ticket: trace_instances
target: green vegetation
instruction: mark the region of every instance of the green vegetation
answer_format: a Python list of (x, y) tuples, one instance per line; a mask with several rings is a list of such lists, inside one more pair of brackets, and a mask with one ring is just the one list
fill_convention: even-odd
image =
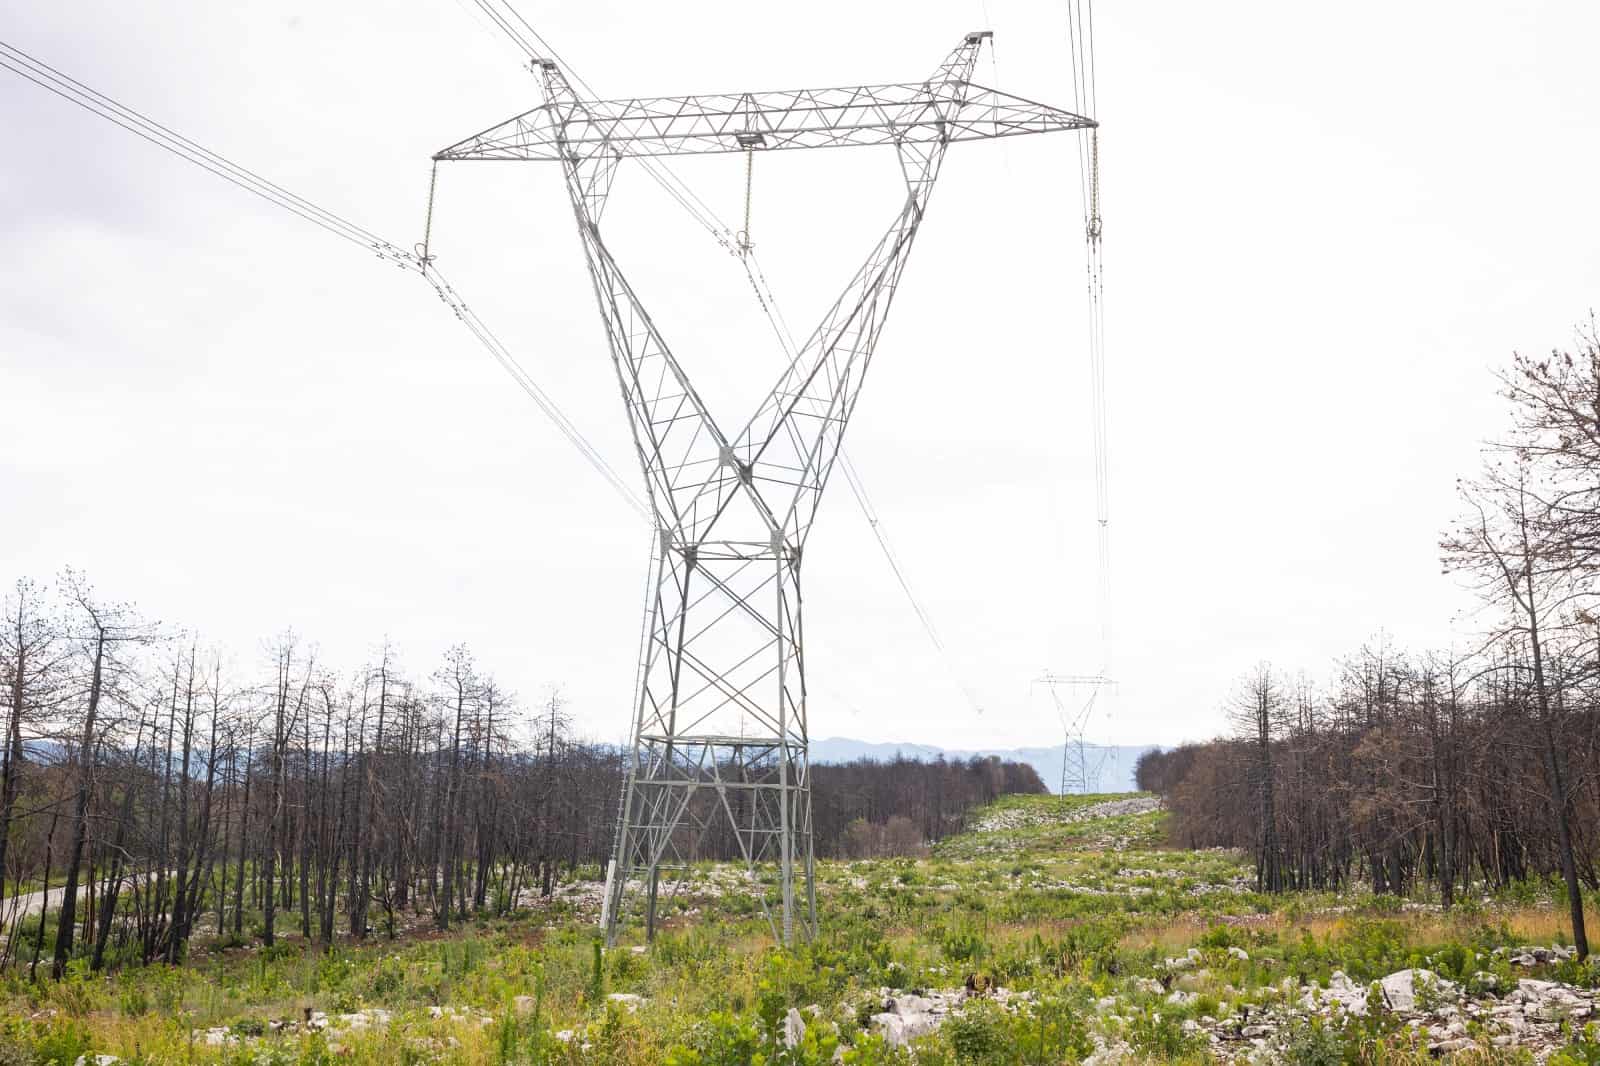
[[(76, 959), (58, 984), (14, 972), (0, 988), (0, 1066), (72, 1066), (81, 1055), (110, 1054), (131, 1062), (239, 1063), (354, 1062), (775, 1064), (830, 1063), (1026, 1063), (1235, 1059), (1256, 1052), (1290, 1064), (1424, 1062), (1435, 1039), (1387, 1009), (1365, 983), (1408, 969), (1429, 972), (1412, 983), (1418, 1011), (1436, 1008), (1455, 987), (1487, 998), (1531, 976), (1592, 990), (1600, 969), (1563, 958), (1529, 969), (1503, 948), (1559, 942), (1562, 915), (1556, 891), (1474, 901), (1447, 914), (1432, 900), (1329, 893), (1271, 897), (1255, 893), (1253, 869), (1238, 852), (1163, 847), (1165, 811), (1124, 797), (1008, 797), (976, 814), (973, 831), (937, 846), (929, 857), (822, 863), (818, 871), (825, 930), (819, 942), (786, 952), (773, 947), (758, 908), (729, 888), (725, 867), (699, 867), (667, 905), (667, 925), (652, 951), (631, 943), (603, 953), (595, 940), (591, 891), (557, 893), (566, 902), (469, 921), (457, 929), (322, 951), (291, 937), (272, 948), (226, 947), (198, 936), (183, 966), (128, 966), (104, 977)], [(1559, 1066), (1600, 1064), (1600, 1035), (1575, 1012), (1528, 1033)], [(1531, 1061), (1528, 1042), (1499, 1044), (1486, 1014), (1467, 1025), (1455, 1054), (1475, 1063)], [(1368, 1013), (1296, 1006), (1343, 983), (1373, 1004)], [(932, 1022), (899, 1035), (880, 1019), (889, 1001)]]

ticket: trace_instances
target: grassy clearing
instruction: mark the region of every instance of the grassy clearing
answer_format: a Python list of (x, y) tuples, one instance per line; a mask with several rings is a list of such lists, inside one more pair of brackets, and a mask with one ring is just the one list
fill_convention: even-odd
[[(1306, 1063), (1428, 1061), (1427, 1040), (1403, 1025), (1339, 1017), (1275, 1031), (1264, 1047), (1208, 1038), (1220, 1027), (1284, 1009), (1302, 990), (1327, 987), (1339, 971), (1362, 983), (1408, 967), (1425, 967), (1452, 981), (1549, 977), (1592, 989), (1600, 971), (1569, 962), (1516, 971), (1497, 947), (1562, 942), (1563, 925), (1554, 890), (1515, 899), (1474, 898), (1446, 916), (1433, 902), (1347, 893), (1274, 898), (1255, 893), (1248, 864), (1236, 853), (1165, 848), (1162, 811), (1094, 814), (1122, 797), (1010, 797), (977, 815), (978, 830), (940, 845), (928, 858), (822, 863), (818, 875), (826, 929), (820, 942), (789, 953), (772, 948), (759, 909), (729, 886), (727, 871), (707, 865), (667, 907), (666, 927), (652, 951), (596, 951), (589, 893), (577, 886), (553, 906), (472, 922), (446, 937), (349, 945), (322, 956), (291, 939), (270, 950), (200, 944), (189, 964), (90, 976), (80, 961), (60, 985), (13, 974), (0, 983), (0, 1063), (72, 1065), (82, 1054), (111, 1054), (128, 1061), (203, 1063), (438, 1062), (792, 1063), (853, 1062), (1046, 1063), (1121, 1056), (1144, 1061), (1199, 1061), (1253, 1054)], [(885, 997), (965, 988), (982, 992), (909, 1046), (894, 1048), (876, 1032)], [(1528, 1049), (1495, 1045), (1484, 1027), (1462, 1061), (1518, 1061)], [(1580, 1025), (1559, 1037), (1569, 1049), (1560, 1066), (1594, 1066)], [(806, 1035), (791, 1049), (781, 1040), (792, 1007), (805, 1024)]]

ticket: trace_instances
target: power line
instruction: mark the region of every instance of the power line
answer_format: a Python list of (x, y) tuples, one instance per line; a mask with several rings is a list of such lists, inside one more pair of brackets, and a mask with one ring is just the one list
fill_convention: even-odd
[(329, 231), (405, 266), (410, 255), (361, 227), (286, 190), (64, 74), (7, 43), (0, 40), (0, 65), (58, 96), (113, 123), (151, 143)]
[[(0, 66), (71, 103), (248, 192), (427, 280), (442, 301), (558, 430), (637, 514), (648, 519), (650, 509), (425, 255), (412, 252), (238, 164), (14, 46), (0, 40)], [(846, 453), (839, 456), (851, 489), (897, 582), (935, 650), (970, 705), (981, 713), (974, 693), (955, 669), (947, 648), (900, 561), (859, 474)], [(655, 160), (641, 160), (654, 179), (724, 247), (735, 252), (735, 238), (726, 225), (671, 169)], [(753, 255), (740, 257), (756, 295), (776, 333), (792, 353), (793, 340), (776, 299)], [(473, 0), (528, 56), (537, 54), (515, 27), (486, 0)], [(558, 53), (508, 2), (505, 8), (551, 56), (566, 65)], [(594, 88), (569, 69), (575, 80), (594, 96)]]
[(456, 293), (435, 266), (430, 265), (423, 273), (438, 293), (440, 297), (555, 426), (641, 518), (649, 519), (649, 507), (587, 439), (550, 396), (528, 373), (499, 339)]
[[(757, 300), (786, 355), (792, 359), (797, 347), (777, 300), (753, 252), (673, 170), (661, 161), (645, 157), (638, 159), (652, 178), (726, 249), (738, 257)], [(841, 446), (839, 460), (853, 494), (896, 581), (944, 667), (974, 712), (983, 713), (972, 688), (960, 675), (926, 607), (913, 589), (909, 578), (868, 495), (864, 482), (846, 451)], [(561, 55), (559, 51), (524, 18), (510, 0), (477, 0), (472, 2), (490, 18), (515, 45), (531, 59), (547, 57), (557, 62), (568, 78), (598, 100), (600, 94)]]
[[(1110, 517), (1105, 338), (1103, 303), (1102, 218), (1099, 131), (1096, 127), (1086, 141), (1079, 139), (1080, 189), (1084, 222), (1087, 290), (1089, 308), (1088, 341), (1091, 382), (1091, 422), (1096, 501), (1098, 591), (1102, 670), (1106, 668), (1111, 654), (1112, 622), (1109, 527)], [(1071, 58), (1075, 110), (1090, 117), (1099, 118), (1092, 0), (1068, 0), (1068, 40)]]
[[(571, 81), (582, 88), (593, 98), (599, 99), (598, 93), (522, 15), (509, 0), (500, 0), (505, 10), (501, 13), (494, 0), (473, 0), (474, 4), (487, 15), (512, 43), (530, 59), (549, 58), (557, 62)], [(731, 228), (663, 161), (645, 158), (640, 161), (648, 175), (654, 180), (722, 246), (731, 253), (737, 253), (737, 240)], [(526, 31), (526, 36), (513, 25), (512, 19)]]
[[(0, 40), (0, 65), (96, 116), (103, 118), (172, 154), (343, 239), (348, 240), (405, 270), (415, 270), (435, 291), (438, 297), (581, 455), (640, 517), (649, 520), (649, 508), (464, 299), (429, 259), (409, 251), (243, 167)], [(853, 714), (861, 713), (853, 700), (824, 683), (820, 687)]]
[[(761, 899), (775, 939), (793, 945), (797, 914), (806, 933), (816, 935), (812, 848), (805, 790), (808, 733), (800, 575), (805, 546), (948, 146), (958, 140), (1085, 129), (1093, 123), (1071, 112), (1011, 97), (1006, 105), (1017, 121), (986, 126), (972, 117), (993, 106), (970, 81), (988, 31), (968, 32), (921, 86), (853, 86), (801, 91), (817, 104), (798, 117), (790, 92), (670, 98), (674, 113), (695, 115), (711, 133), (670, 136), (668, 154), (721, 153), (732, 145), (767, 144), (760, 130), (779, 123), (797, 139), (774, 147), (835, 148), (861, 145), (860, 126), (832, 112), (883, 114), (886, 107), (905, 118), (875, 129), (870, 143), (895, 145), (907, 196), (894, 219), (742, 429), (730, 435), (719, 425), (602, 238), (600, 222), (620, 159), (659, 148), (658, 103), (643, 101), (590, 103), (572, 87), (555, 58), (538, 61), (546, 105), (478, 133), (437, 154), (440, 160), (559, 161), (662, 534), (654, 546), (659, 586), (649, 605), (651, 645), (635, 711), (631, 758), (601, 918), (609, 945), (630, 906), (641, 914), (649, 938), (656, 929), (659, 877), (692, 861), (693, 841), (715, 822), (687, 810), (697, 789), (734, 792), (723, 807), (750, 873), (775, 862), (780, 909)], [(776, 801), (746, 819), (731, 802), (747, 791)], [(764, 636), (753, 645), (736, 627), (751, 624)]]
[(433, 287), (439, 297), (582, 456), (639, 515), (648, 518), (649, 508), (551, 397), (437, 270), (423, 259), (363, 227), (296, 194), (179, 133), (6, 42), (0, 40), (0, 66), (67, 101), (248, 192), (370, 252), (403, 269), (415, 271)]
[[(1106, 678), (1112, 654), (1112, 627), (1109, 540), (1109, 473), (1103, 301), (1102, 234), (1098, 108), (1093, 31), (1093, 0), (1067, 0), (1067, 32), (1071, 66), (1074, 112), (1097, 120), (1089, 138), (1078, 142), (1081, 205), (1084, 223), (1088, 309), (1088, 347), (1090, 378), (1091, 432), (1095, 495), (1098, 618), (1100, 633), (1100, 674), (1080, 679), (1047, 674), (1040, 681), (1050, 686), (1064, 728), (1062, 793), (1072, 786), (1086, 792), (1091, 777), (1098, 777), (1098, 766), (1091, 771), (1086, 734), (1102, 686), (1115, 684)], [(1070, 718), (1054, 691), (1055, 684), (1091, 685), (1091, 697)]]

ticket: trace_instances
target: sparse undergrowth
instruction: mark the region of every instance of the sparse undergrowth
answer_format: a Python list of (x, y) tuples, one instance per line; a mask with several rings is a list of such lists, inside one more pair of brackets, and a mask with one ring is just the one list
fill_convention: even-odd
[(564, 884), (553, 901), (478, 920), (446, 938), (409, 933), (320, 955), (292, 941), (272, 949), (202, 943), (183, 967), (127, 968), (106, 979), (76, 968), (58, 985), (12, 975), (0, 989), (0, 1066), (73, 1066), (81, 1056), (111, 1055), (127, 1061), (266, 1064), (296, 1061), (518, 1063), (1019, 1063), (1244, 1060), (1306, 1064), (1422, 1062), (1444, 1054), (1472, 1063), (1548, 1061), (1559, 1066), (1600, 1066), (1594, 995), (1600, 970), (1563, 952), (1554, 890), (1510, 900), (1476, 895), (1447, 914), (1433, 902), (1347, 892), (1271, 897), (1255, 893), (1251, 869), (1236, 853), (1164, 847), (1164, 812), (1148, 797), (1009, 797), (973, 817), (974, 831), (939, 845), (930, 857), (819, 864), (824, 933), (817, 944), (777, 951), (734, 870), (706, 865), (666, 905), (667, 925), (650, 952), (634, 943), (602, 954), (595, 949), (596, 885)]

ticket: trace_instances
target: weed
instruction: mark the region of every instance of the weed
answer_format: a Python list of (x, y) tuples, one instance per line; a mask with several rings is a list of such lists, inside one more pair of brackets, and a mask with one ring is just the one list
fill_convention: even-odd
[(1548, 1060), (1549, 1066), (1600, 1066), (1600, 1025), (1591, 1023), (1581, 1030), (1568, 1030), (1567, 1035), (1568, 1043)]
[(592, 964), (587, 991), (589, 1002), (598, 1002), (603, 998), (604, 990), (603, 943), (597, 938), (592, 941)]
[(1321, 1018), (1314, 1017), (1298, 1023), (1290, 1030), (1281, 1047), (1282, 1060), (1285, 1066), (1343, 1066), (1346, 1060), (1348, 1048), (1344, 1033), (1333, 1024)]

